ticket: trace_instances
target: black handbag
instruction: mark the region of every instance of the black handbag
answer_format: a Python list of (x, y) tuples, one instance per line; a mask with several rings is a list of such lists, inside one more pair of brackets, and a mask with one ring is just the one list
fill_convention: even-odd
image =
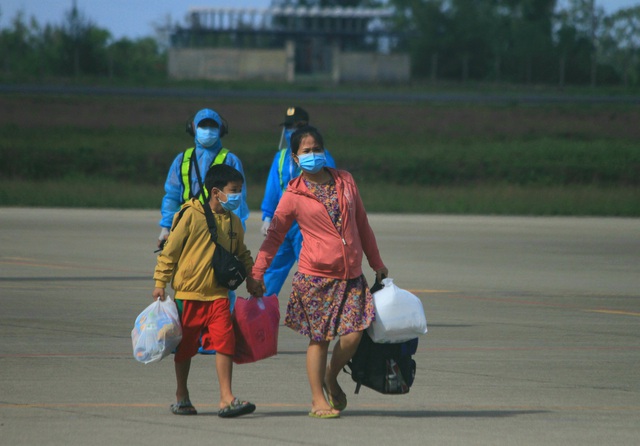
[[(215, 241), (212, 236), (215, 245), (215, 249), (211, 263), (216, 280), (222, 286), (231, 290), (235, 290), (243, 283), (247, 276), (246, 270), (239, 258), (227, 250)], [(209, 209), (208, 202), (204, 208)], [(215, 228), (215, 220), (213, 224)]]
[[(247, 276), (247, 272), (245, 267), (238, 257), (227, 250), (217, 242), (217, 228), (216, 221), (208, 201), (208, 194), (204, 192), (205, 190), (203, 186), (197, 162), (194, 162), (194, 157), (191, 158), (194, 163), (197, 177), (201, 190), (203, 191), (202, 196), (204, 201), (203, 206), (211, 239), (215, 246), (214, 253), (211, 262), (215, 278), (218, 284), (230, 290), (235, 290), (243, 283)], [(231, 233), (233, 231), (231, 218)]]
[(412, 356), (417, 352), (418, 338), (400, 343), (386, 344), (374, 343), (365, 329), (355, 354), (343, 370), (349, 374), (356, 385), (355, 393), (358, 394), (362, 385), (383, 394), (407, 394), (414, 381), (416, 372), (416, 363)]

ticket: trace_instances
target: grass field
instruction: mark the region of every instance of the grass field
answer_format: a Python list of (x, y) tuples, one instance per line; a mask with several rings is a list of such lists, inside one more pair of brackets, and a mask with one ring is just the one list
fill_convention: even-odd
[[(631, 105), (524, 105), (432, 104), (424, 102), (374, 102), (311, 100), (302, 104), (325, 137), (325, 142), (340, 167), (349, 169), (357, 179), (368, 210), (378, 212), (481, 214), (640, 216), (640, 107)], [(265, 180), (279, 137), (279, 126), (286, 108), (294, 103), (280, 99), (221, 99), (213, 104), (193, 98), (168, 98), (10, 94), (0, 97), (0, 206), (60, 206), (77, 207), (158, 208), (168, 167), (177, 153), (193, 143), (183, 129), (188, 116), (206, 105), (217, 110), (230, 122), (230, 132), (223, 143), (242, 159), (249, 186), (249, 208), (259, 210)]]

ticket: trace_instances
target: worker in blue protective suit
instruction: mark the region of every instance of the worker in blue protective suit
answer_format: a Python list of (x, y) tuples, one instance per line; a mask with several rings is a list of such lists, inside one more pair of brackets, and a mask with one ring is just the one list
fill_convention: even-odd
[[(213, 110), (205, 108), (197, 112), (194, 117), (187, 122), (186, 129), (187, 133), (193, 136), (195, 145), (178, 154), (170, 167), (165, 184), (165, 193), (161, 206), (161, 218), (159, 222), (161, 229), (157, 246), (161, 249), (169, 234), (175, 212), (179, 211), (183, 203), (193, 197), (199, 198), (201, 202), (208, 201), (206, 190), (202, 191), (200, 185), (204, 183), (204, 178), (207, 172), (212, 165), (224, 163), (237, 169), (245, 178), (242, 188), (242, 202), (238, 208), (233, 211), (240, 217), (244, 229), (246, 230), (246, 221), (249, 216), (249, 209), (247, 203), (247, 192), (246, 179), (240, 159), (222, 145), (222, 139), (228, 132), (228, 124), (218, 113)], [(230, 306), (232, 310), (235, 302), (235, 292), (229, 291)], [(200, 180), (196, 174), (195, 162), (197, 162)]]
[[(174, 214), (178, 211), (183, 203), (193, 197), (198, 197), (201, 201), (209, 197), (203, 197), (200, 185), (211, 165), (224, 163), (235, 168), (244, 175), (243, 167), (239, 158), (222, 146), (222, 139), (228, 132), (228, 126), (225, 120), (217, 113), (210, 109), (201, 109), (187, 124), (186, 131), (194, 137), (195, 146), (187, 149), (176, 156), (170, 168), (165, 184), (165, 193), (161, 206), (161, 218), (159, 223), (161, 229), (158, 246), (167, 238), (173, 219)], [(242, 204), (234, 211), (241, 219), (243, 226), (246, 231), (246, 221), (249, 216), (249, 210), (246, 199), (247, 195), (246, 176), (242, 190)], [(193, 164), (196, 160), (201, 177), (199, 182)]]
[[(264, 197), (261, 206), (263, 223), (261, 229), (262, 236), (266, 236), (270, 223), (279, 202), (290, 180), (294, 179), (301, 173), (300, 169), (291, 157), (290, 137), (296, 129), (309, 123), (309, 114), (303, 109), (297, 106), (288, 108), (285, 115), (278, 152), (276, 154), (272, 163), (266, 184)], [(264, 277), (264, 281), (266, 289), (265, 295), (279, 294), (291, 268), (298, 259), (302, 243), (302, 236), (298, 225), (295, 221), (286, 236)], [(325, 149), (326, 161), (326, 167), (336, 167), (335, 162), (328, 150)]]

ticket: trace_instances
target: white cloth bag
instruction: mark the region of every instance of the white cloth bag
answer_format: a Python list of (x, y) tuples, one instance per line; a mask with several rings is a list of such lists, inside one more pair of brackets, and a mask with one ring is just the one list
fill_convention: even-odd
[(375, 310), (375, 320), (367, 330), (373, 341), (377, 343), (398, 343), (413, 339), (427, 332), (427, 322), (425, 312), (419, 298), (411, 293), (396, 286), (391, 278), (384, 278), (382, 282), (383, 288), (373, 294)]

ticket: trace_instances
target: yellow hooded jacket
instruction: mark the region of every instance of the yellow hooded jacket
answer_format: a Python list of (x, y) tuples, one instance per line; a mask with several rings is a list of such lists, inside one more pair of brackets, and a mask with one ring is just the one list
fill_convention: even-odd
[[(154, 274), (155, 286), (163, 289), (170, 281), (175, 292), (175, 299), (187, 300), (210, 301), (228, 297), (229, 290), (221, 286), (216, 282), (211, 262), (215, 246), (211, 240), (202, 204), (196, 199), (191, 199), (182, 205), (181, 210), (174, 217), (170, 234), (164, 247), (158, 257)], [(217, 225), (218, 243), (238, 257), (244, 265), (247, 271), (251, 271), (253, 264), (251, 254), (244, 244), (244, 231), (239, 217), (230, 211), (222, 214), (213, 213)]]

